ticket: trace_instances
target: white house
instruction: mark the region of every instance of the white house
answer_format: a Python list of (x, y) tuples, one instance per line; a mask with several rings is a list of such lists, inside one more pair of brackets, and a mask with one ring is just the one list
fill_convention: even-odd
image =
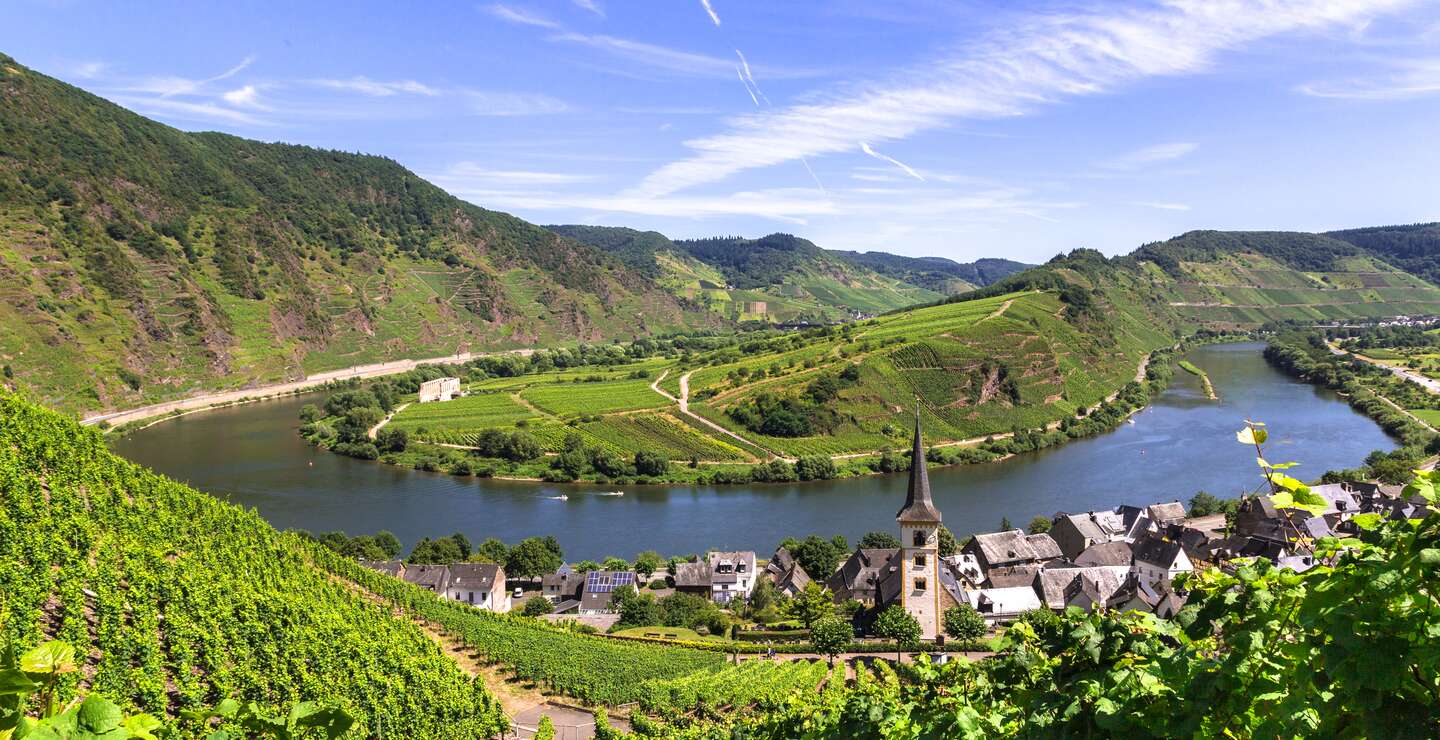
[(1016, 587), (992, 588), (967, 591), (964, 594), (971, 606), (984, 617), (989, 625), (1013, 620), (1026, 611), (1041, 608), (1043, 605), (1035, 589), (1029, 585)]
[(468, 604), (477, 608), (502, 613), (510, 611), (512, 607), (512, 599), (506, 587), (507, 580), (502, 567), (492, 563), (457, 563), (449, 566), (449, 579), (445, 593), (446, 598)]
[(460, 379), (453, 377), (444, 377), (422, 382), (419, 389), (418, 398), (420, 403), (439, 401), (449, 401), (460, 393)]
[(757, 557), (754, 551), (735, 551), (733, 552), (710, 552), (707, 558), (710, 572), (711, 599), (716, 603), (725, 604), (737, 598), (746, 600), (753, 591), (757, 575), (756, 568)]
[(1148, 584), (1164, 583), (1169, 584), (1174, 577), (1180, 573), (1193, 571), (1193, 565), (1179, 542), (1168, 540), (1152, 534), (1147, 534), (1136, 541), (1133, 546), (1133, 559), (1131, 570), (1141, 582)]

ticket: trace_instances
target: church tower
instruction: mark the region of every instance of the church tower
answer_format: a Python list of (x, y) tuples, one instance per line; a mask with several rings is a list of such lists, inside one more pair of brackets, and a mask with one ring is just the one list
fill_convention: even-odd
[(902, 585), (900, 592), (900, 605), (919, 621), (922, 639), (933, 640), (939, 635), (941, 626), (938, 533), (941, 523), (941, 514), (932, 501), (921, 434), (919, 410), (917, 405), (911, 467), (906, 502), (895, 517), (900, 525)]

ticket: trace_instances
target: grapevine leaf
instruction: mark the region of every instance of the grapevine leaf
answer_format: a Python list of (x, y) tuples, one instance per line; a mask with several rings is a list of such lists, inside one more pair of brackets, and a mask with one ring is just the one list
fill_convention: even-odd
[(123, 713), (118, 706), (98, 695), (93, 694), (86, 698), (79, 708), (77, 717), (80, 728), (98, 735), (111, 732), (120, 726), (123, 719)]
[(22, 672), (16, 669), (0, 670), (0, 696), (17, 695), (26, 695), (34, 692), (39, 686)]
[(57, 641), (49, 641), (25, 653), (20, 660), (20, 669), (26, 673), (48, 675), (67, 673), (77, 670), (74, 662), (75, 652), (73, 646)]

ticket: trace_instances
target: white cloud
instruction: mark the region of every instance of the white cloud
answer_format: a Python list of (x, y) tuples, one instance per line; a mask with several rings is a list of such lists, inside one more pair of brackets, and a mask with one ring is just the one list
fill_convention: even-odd
[(463, 90), (458, 92), (470, 114), (485, 116), (524, 116), (562, 113), (570, 110), (569, 105), (562, 100), (543, 94), (516, 93)]
[(721, 21), (716, 12), (713, 8), (710, 0), (700, 0), (701, 5), (711, 19), (715, 26), (719, 27), (721, 25)]
[(265, 110), (264, 106), (260, 104), (258, 99), (259, 91), (255, 85), (245, 85), (239, 88), (222, 93), (221, 98), (232, 106)]
[(659, 70), (688, 76), (717, 78), (726, 77), (731, 73), (733, 63), (729, 60), (606, 35), (597, 35), (566, 32), (551, 36), (552, 40), (578, 44), (643, 65), (648, 70)]
[(1174, 160), (1185, 156), (1198, 149), (1198, 144), (1191, 142), (1173, 142), (1154, 145), (1129, 152), (1102, 163), (1099, 165), (1106, 169), (1129, 172), (1138, 170), (1150, 165)]
[(84, 79), (94, 79), (99, 77), (105, 70), (107, 65), (100, 62), (90, 62), (78, 64), (74, 67), (73, 74), (78, 77)]
[(371, 96), (384, 97), (404, 93), (433, 97), (441, 94), (439, 90), (414, 80), (382, 81), (371, 80), (363, 76), (358, 76), (347, 79), (313, 79), (310, 84), (337, 90), (349, 91)]
[(908, 175), (917, 180), (924, 181), (925, 177), (908, 165), (892, 157), (880, 153), (876, 151), (866, 142), (860, 142), (860, 146), (863, 152), (872, 157), (889, 163), (906, 172)]
[(1272, 35), (1329, 28), (1340, 23), (1355, 24), (1375, 14), (1408, 5), (1412, 0), (1171, 0), (1162, 6), (1135, 10), (1097, 11), (1033, 17), (931, 62), (808, 103), (732, 118), (725, 132), (685, 142), (694, 154), (652, 171), (632, 193), (638, 196), (657, 196), (726, 178), (739, 172), (812, 156), (852, 150), (857, 139), (878, 143), (902, 139), (961, 119), (1014, 116), (1067, 97), (1101, 94), (1146, 77), (1195, 73), (1208, 69), (1216, 53)]
[(604, 10), (593, 0), (573, 0), (573, 3), (580, 8), (603, 18), (605, 14)]
[(271, 125), (271, 121), (253, 115), (249, 113), (228, 108), (209, 102), (195, 102), (163, 97), (135, 97), (123, 95), (109, 96), (116, 103), (144, 114), (163, 116), (174, 119), (201, 122), (216, 122), (245, 125), (262, 126)]
[(536, 14), (526, 11), (499, 4), (492, 4), (484, 8), (485, 12), (495, 17), (508, 22), (519, 24), (551, 29), (561, 28), (559, 24)]
[(1411, 60), (1401, 63), (1401, 69), (1386, 75), (1370, 78), (1353, 78), (1344, 80), (1308, 83), (1299, 87), (1299, 91), (1305, 94), (1318, 97), (1354, 100), (1378, 100), (1401, 99), (1440, 93), (1440, 58)]

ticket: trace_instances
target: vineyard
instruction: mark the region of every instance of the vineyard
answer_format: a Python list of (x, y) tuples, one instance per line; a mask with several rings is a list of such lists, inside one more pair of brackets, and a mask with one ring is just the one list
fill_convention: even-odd
[(513, 400), (508, 393), (486, 393), (466, 396), (445, 402), (420, 404), (413, 403), (397, 415), (390, 423), (396, 427), (412, 431), (423, 428), (430, 432), (439, 432), (449, 430), (478, 430), (497, 427), (511, 427), (520, 420), (539, 418), (536, 414)]
[[(705, 716), (725, 712), (772, 709), (782, 701), (799, 692), (814, 692), (831, 674), (825, 663), (800, 660), (779, 663), (755, 659), (714, 672), (698, 673), (682, 678), (647, 682), (640, 695), (640, 706), (645, 712), (672, 723), (685, 716)], [(839, 680), (843, 684), (843, 667), (838, 669)]]
[(4, 635), (20, 652), (52, 638), (72, 645), (85, 664), (61, 684), (62, 701), (81, 691), (105, 696), (125, 710), (153, 714), (181, 737), (199, 732), (180, 712), (212, 706), (227, 698), (256, 703), (270, 712), (307, 700), (332, 700), (350, 712), (364, 733), (406, 737), (485, 736), (504, 728), (506, 721), (493, 697), (459, 670), (418, 628), (363, 598), (316, 569), (300, 540), (277, 532), (257, 516), (135, 466), (110, 453), (97, 433), (7, 393), (0, 398), (0, 588)]
[(591, 703), (622, 704), (638, 700), (650, 681), (674, 679), (698, 673), (722, 669), (726, 656), (715, 652), (609, 639), (577, 633), (530, 618), (485, 612), (442, 598), (426, 590), (364, 568), (317, 546), (312, 553), (317, 561), (341, 578), (347, 579), (413, 615), (443, 628), (490, 663), (503, 665), (514, 678)]
[(522, 392), (522, 396), (537, 407), (557, 416), (570, 416), (611, 413), (655, 408), (668, 404), (668, 400), (651, 389), (649, 378), (606, 382), (558, 383), (536, 385)]
[(643, 450), (663, 451), (671, 460), (686, 460), (693, 457), (709, 461), (748, 461), (754, 458), (727, 441), (708, 436), (670, 415), (657, 413), (619, 416), (581, 425), (581, 429), (593, 437), (633, 453)]

